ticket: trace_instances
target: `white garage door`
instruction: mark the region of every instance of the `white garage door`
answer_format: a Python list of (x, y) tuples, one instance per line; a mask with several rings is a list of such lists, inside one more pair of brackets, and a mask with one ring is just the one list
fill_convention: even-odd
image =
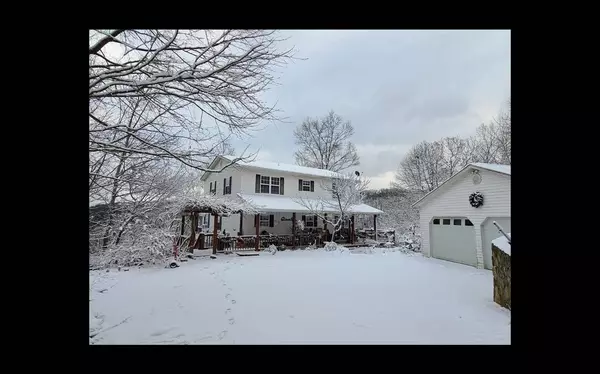
[(492, 269), (492, 257), (491, 242), (502, 235), (493, 223), (494, 220), (499, 224), (506, 233), (511, 233), (511, 217), (488, 217), (482, 225), (482, 248), (484, 263), (484, 267), (487, 269)]
[(475, 266), (477, 265), (475, 230), (471, 221), (463, 217), (434, 217), (431, 224), (430, 239), (431, 256), (436, 258), (460, 263)]

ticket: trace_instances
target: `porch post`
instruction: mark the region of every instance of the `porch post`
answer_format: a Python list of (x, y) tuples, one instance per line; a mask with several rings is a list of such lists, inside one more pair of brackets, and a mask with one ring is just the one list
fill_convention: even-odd
[(213, 240), (212, 244), (213, 250), (213, 254), (216, 254), (217, 250), (218, 232), (217, 228), (218, 218), (217, 214), (213, 213), (214, 217), (213, 234)]
[(292, 245), (295, 250), (296, 248), (296, 215), (295, 211), (292, 215)]
[(239, 230), (239, 235), (243, 235), (243, 213), (244, 212), (240, 211), (240, 215)]
[(374, 218), (374, 238), (376, 242), (377, 240), (377, 216), (375, 213)]
[(195, 232), (197, 224), (196, 215), (198, 213), (192, 212), (191, 215), (190, 219), (191, 233), (190, 240), (188, 245), (188, 249), (191, 248), (193, 253), (193, 247), (195, 243), (196, 237)]
[(259, 247), (260, 235), (259, 233), (260, 229), (260, 215), (256, 213), (255, 218), (256, 233), (255, 244), (255, 251), (259, 251)]
[(353, 214), (351, 217), (351, 232), (350, 236), (351, 240), (351, 244), (354, 244), (354, 237), (355, 221), (355, 217)]

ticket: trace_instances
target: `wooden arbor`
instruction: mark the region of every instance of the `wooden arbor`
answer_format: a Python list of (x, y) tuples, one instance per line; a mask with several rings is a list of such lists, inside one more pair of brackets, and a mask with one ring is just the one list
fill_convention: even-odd
[[(225, 205), (201, 205), (192, 203), (187, 205), (181, 212), (180, 235), (177, 245), (181, 245), (187, 241), (188, 247), (187, 246), (188, 251), (193, 252), (193, 249), (205, 249), (205, 243), (209, 244), (212, 248), (212, 253), (216, 254), (218, 243), (218, 227), (219, 217), (242, 212), (242, 210), (235, 210)], [(209, 241), (205, 242), (206, 234), (202, 233), (197, 236), (196, 230), (198, 226), (199, 216), (201, 214), (211, 214), (214, 223), (211, 237)], [(187, 216), (189, 220), (190, 234), (188, 238), (185, 234), (186, 220)]]

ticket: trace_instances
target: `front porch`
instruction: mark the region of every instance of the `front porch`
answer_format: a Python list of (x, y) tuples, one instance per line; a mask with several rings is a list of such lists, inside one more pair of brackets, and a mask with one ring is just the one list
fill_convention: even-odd
[[(377, 216), (381, 211), (364, 204), (353, 206), (342, 221), (340, 229), (334, 232), (331, 221), (338, 222), (340, 212), (333, 212), (314, 214), (298, 204), (292, 198), (264, 196), (251, 197), (238, 194), (241, 200), (253, 206), (252, 212), (241, 210), (224, 212), (212, 210), (196, 209), (184, 211), (182, 215), (181, 238), (177, 243), (184, 247), (191, 251), (211, 248), (214, 255), (219, 252), (226, 253), (241, 251), (259, 251), (273, 245), (280, 249), (292, 249), (310, 246), (321, 247), (328, 241), (334, 241), (339, 244), (350, 246), (357, 246), (368, 238), (378, 241), (378, 235), (368, 235), (369, 231), (377, 234)], [(187, 226), (190, 231), (186, 236)]]
[[(332, 224), (327, 222), (329, 219), (338, 220), (338, 216), (331, 212), (331, 219), (325, 214), (326, 220), (308, 212), (287, 212), (265, 211), (258, 214), (235, 214), (229, 217), (224, 217), (216, 224), (219, 231), (217, 252), (229, 252), (253, 250), (258, 251), (274, 245), (280, 250), (301, 248), (309, 246), (322, 247), (328, 241), (334, 241), (339, 244), (349, 246), (360, 246), (366, 238), (364, 227), (377, 228), (377, 214), (367, 215), (352, 215), (342, 221), (340, 230), (334, 232)], [(377, 239), (371, 235), (371, 239)], [(365, 224), (368, 218), (368, 225)]]

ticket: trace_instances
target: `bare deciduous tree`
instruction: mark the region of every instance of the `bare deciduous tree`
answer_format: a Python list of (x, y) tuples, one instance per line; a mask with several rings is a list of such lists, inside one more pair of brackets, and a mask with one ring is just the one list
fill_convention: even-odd
[(456, 137), (447, 137), (442, 139), (445, 167), (445, 171), (446, 175), (453, 175), (461, 169), (467, 162), (467, 143), (465, 140), (455, 136)]
[(447, 163), (444, 157), (444, 144), (440, 141), (430, 143), (424, 141), (412, 147), (401, 162), (396, 175), (396, 185), (403, 185), (411, 189), (422, 191), (430, 191), (436, 188), (445, 180), (445, 176), (447, 172)]
[(508, 105), (508, 111), (502, 110), (497, 118), (488, 124), (483, 124), (478, 127), (475, 135), (467, 139), (462, 139), (458, 137), (449, 137), (433, 142), (422, 142), (412, 147), (402, 160), (396, 173), (394, 187), (402, 187), (425, 192), (432, 191), (470, 162), (511, 164), (511, 136), (510, 99)]
[[(291, 50), (277, 51), (277, 44), (280, 40), (274, 30), (91, 30), (90, 34), (89, 53), (89, 121), (90, 130), (89, 149), (92, 159), (91, 170), (97, 170), (107, 154), (120, 154), (141, 155), (161, 159), (171, 159), (193, 168), (206, 171), (207, 159), (231, 134), (240, 135), (246, 133), (261, 122), (278, 119), (276, 111), (261, 99), (261, 95), (275, 80), (273, 68), (281, 65), (291, 58)], [(135, 131), (122, 121), (127, 106), (133, 112), (143, 111), (148, 114), (136, 118)], [(168, 146), (154, 140), (172, 138), (174, 142)], [(124, 137), (137, 142), (122, 144)]]
[(498, 117), (494, 119), (494, 123), (497, 128), (497, 143), (498, 159), (499, 163), (510, 165), (511, 163), (511, 103), (510, 98), (507, 103), (507, 109), (501, 111)]
[(359, 157), (355, 145), (349, 140), (354, 132), (353, 127), (349, 121), (344, 121), (342, 117), (331, 111), (321, 119), (314, 119), (308, 118), (303, 121), (294, 132), (296, 143), (300, 148), (295, 153), (296, 163), (303, 166), (314, 167), (329, 170), (336, 172), (342, 171), (352, 166), (359, 165)]
[[(322, 189), (332, 196), (329, 198), (322, 198), (324, 197), (312, 198), (304, 195), (294, 200), (307, 209), (316, 216), (332, 226), (334, 234), (340, 230), (342, 226), (342, 222), (350, 217), (353, 207), (362, 203), (365, 191), (367, 191), (370, 182), (369, 180), (354, 173), (344, 174), (332, 174), (332, 178), (327, 181), (319, 183)], [(337, 219), (334, 213), (338, 213)]]

